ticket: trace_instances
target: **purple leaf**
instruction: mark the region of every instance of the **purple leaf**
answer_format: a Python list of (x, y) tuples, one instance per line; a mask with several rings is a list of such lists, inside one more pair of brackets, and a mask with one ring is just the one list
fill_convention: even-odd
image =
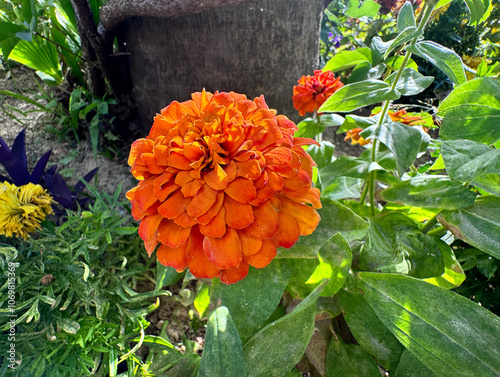
[(59, 173), (55, 173), (52, 178), (52, 190), (51, 190), (54, 195), (54, 199), (60, 204), (66, 208), (71, 207), (72, 203), (72, 195), (71, 191), (68, 187), (64, 179)]
[(16, 137), (12, 145), (11, 149), (11, 153), (23, 164), (26, 169), (27, 167), (27, 162), (25, 146), (25, 129), (23, 129)]
[[(97, 172), (99, 168), (97, 167), (85, 175), (82, 179), (86, 181), (88, 183), (90, 182)], [(84, 183), (80, 180), (75, 186), (74, 189), (74, 193), (79, 194), (85, 187)]]
[(20, 186), (29, 183), (29, 174), (26, 167), (23, 164), (17, 157), (13, 155), (11, 151), (5, 143), (3, 139), (0, 136), (0, 161), (7, 171), (11, 177), (15, 185)]
[(31, 182), (35, 184), (39, 183), (44, 172), (46, 166), (50, 157), (52, 150), (50, 150), (44, 154), (38, 161), (31, 174), (30, 181)]

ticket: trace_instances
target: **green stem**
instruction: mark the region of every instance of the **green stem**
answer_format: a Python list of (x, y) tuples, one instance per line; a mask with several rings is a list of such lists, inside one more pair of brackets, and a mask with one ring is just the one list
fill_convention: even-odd
[(365, 201), (368, 191), (369, 186), (370, 185), (366, 184), (365, 185), (362, 192), (359, 202), (361, 204), (363, 204)]
[[(438, 0), (431, 0), (425, 3), (424, 7), (423, 14), (418, 25), (417, 32), (422, 32), (427, 23)], [(369, 189), (370, 206), (371, 216), (375, 215), (375, 181), (376, 171), (374, 170), (369, 173), (368, 183)], [(404, 69), (408, 63), (412, 52), (406, 51), (403, 61), (396, 74), (396, 76), (391, 86), (390, 90), (395, 90), (395, 89)], [(391, 102), (389, 100), (384, 102), (378, 123), (378, 128), (382, 125), (388, 112)], [(371, 160), (372, 162), (376, 162), (377, 146), (377, 139), (374, 139), (372, 147)], [(413, 46), (418, 42), (418, 36), (411, 39), (410, 45)]]
[(438, 228), (428, 232), (427, 234), (430, 236), (443, 236), (446, 232), (447, 230), (448, 229), (442, 226)]
[(437, 214), (431, 218), (425, 223), (421, 229), (420, 229), (422, 233), (426, 234), (433, 228), (436, 223), (437, 225)]
[[(316, 125), (318, 125), (319, 127), (320, 122), (320, 118), (319, 114), (315, 110), (313, 114), (313, 117), (315, 121)], [(316, 139), (318, 143), (322, 143), (321, 142), (323, 138), (322, 132), (317, 135)]]

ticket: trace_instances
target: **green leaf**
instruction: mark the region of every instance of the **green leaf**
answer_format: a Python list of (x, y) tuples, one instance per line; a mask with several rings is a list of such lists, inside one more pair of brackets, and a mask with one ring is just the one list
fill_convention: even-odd
[(467, 81), (462, 61), (458, 55), (453, 51), (432, 41), (422, 41), (412, 46), (412, 45), (405, 47), (408, 51), (421, 57), (433, 64), (447, 75), (454, 84), (459, 85), (464, 83)]
[(296, 137), (314, 138), (318, 135), (324, 132), (325, 127), (312, 118), (306, 118), (297, 124), (299, 130), (293, 135)]
[(0, 21), (0, 42), (1, 42), (9, 38), (16, 36), (17, 33), (24, 32), (29, 32), (29, 29), (28, 29), (24, 26), (11, 23), (10, 22)]
[(163, 266), (161, 263), (157, 262), (157, 266), (156, 268), (157, 272), (156, 276), (157, 276), (155, 291), (159, 291), (162, 287), (171, 285), (175, 283), (180, 280), (183, 274), (178, 272), (172, 267)]
[(379, 64), (381, 61), (385, 52), (389, 46), (391, 42), (385, 42), (379, 37), (377, 36), (372, 39), (370, 46), (373, 61), (372, 64), (375, 65)]
[(329, 141), (320, 141), (321, 146), (314, 145), (310, 145), (307, 150), (308, 154), (312, 157), (318, 168), (319, 169), (326, 166), (332, 162), (335, 145)]
[(242, 340), (243, 344), (254, 334), (261, 329), (265, 322), (277, 307), (290, 277), (290, 268), (287, 261), (279, 260), (274, 259), (270, 265), (263, 269), (257, 269), (251, 268), (246, 278), (234, 284), (228, 285), (216, 283), (212, 286), (212, 302), (215, 297), (220, 298), (222, 305), (226, 306), (232, 315), (234, 322)]
[(440, 287), (404, 275), (371, 273), (361, 272), (359, 276), (359, 283), (367, 301), (384, 324), (415, 357), (438, 376), (443, 377), (470, 376), (492, 377), (500, 375), (500, 344), (497, 339), (500, 332), (500, 318), (464, 297)]
[(286, 290), (295, 298), (305, 299), (312, 291), (315, 287), (311, 285), (305, 283), (318, 267), (319, 263), (319, 259), (308, 259), (290, 258), (289, 260), (291, 267), (291, 271), (292, 271)]
[(392, 152), (395, 157), (398, 175), (401, 177), (408, 167), (413, 163), (419, 152), (422, 138), (421, 134), (419, 130), (410, 126), (395, 122), (385, 122), (380, 125), (374, 125), (364, 130), (360, 135), (366, 139), (377, 139), (387, 147)]
[(236, 327), (227, 308), (222, 306), (214, 311), (210, 316), (208, 322), (204, 348), (202, 358), (199, 366), (198, 377), (240, 377), (245, 371), (245, 365), (242, 346)]
[[(396, 85), (396, 89), (400, 92), (402, 96), (410, 96), (418, 94), (425, 90), (433, 81), (435, 77), (429, 76), (424, 76), (417, 71), (411, 68), (405, 67)], [(397, 77), (397, 72), (392, 74), (384, 81), (391, 85)]]
[(358, 82), (346, 85), (341, 88), (328, 98), (318, 111), (321, 112), (349, 112), (365, 106), (389, 100), (395, 100), (400, 98), (400, 93), (395, 90), (391, 90), (390, 85), (382, 81), (376, 80), (365, 80), (367, 81)]
[(450, 246), (443, 241), (435, 239), (436, 242), (440, 249), (441, 253), (443, 257), (444, 267), (444, 271), (441, 276), (423, 279), (424, 280), (435, 285), (440, 286), (444, 288), (451, 289), (459, 286), (462, 284), (466, 277), (461, 265), (457, 260)]
[(363, 62), (371, 62), (371, 53), (369, 48), (363, 47), (352, 51), (348, 50), (343, 51), (335, 55), (328, 61), (322, 71), (327, 71), (329, 70), (333, 72), (341, 71), (346, 69), (351, 68)]
[(369, 79), (377, 79), (381, 77), (384, 72), (386, 68), (384, 64), (380, 64), (373, 67), (369, 62), (364, 62), (357, 65), (352, 71), (350, 77), (349, 75), (348, 84), (358, 82)]
[(415, 27), (416, 25), (416, 20), (415, 22), (413, 7), (411, 2), (408, 1), (404, 3), (404, 4), (399, 11), (397, 18), (397, 28), (398, 32), (402, 32), (404, 30), (409, 27)]
[(465, 0), (465, 2), (469, 10), (470, 14), (470, 19), (469, 24), (472, 25), (477, 24), (481, 19), (485, 13), (489, 5), (489, 1), (482, 2), (484, 1), (481, 0)]
[(435, 239), (428, 235), (421, 233), (419, 229), (419, 223), (400, 213), (394, 212), (378, 215), (370, 219), (370, 227), (367, 240), (361, 249), (357, 268), (370, 271), (391, 272), (411, 275), (420, 278), (427, 278), (441, 276), (444, 272), (444, 263), (440, 248)]
[(375, 17), (377, 14), (381, 6), (376, 2), (372, 0), (364, 0), (359, 7), (359, 0), (349, 0), (347, 9), (344, 13), (349, 17), (355, 18), (366, 17)]
[(200, 318), (203, 319), (209, 311), (210, 300), (209, 287), (208, 285), (204, 285), (200, 291), (197, 294), (194, 300), (193, 305), (195, 308)]
[(370, 126), (378, 123), (380, 117), (379, 114), (372, 116), (366, 117), (350, 114), (345, 116), (344, 122), (340, 126), (337, 133), (345, 132), (354, 128), (360, 128), (364, 129)]
[(323, 199), (322, 202), (323, 207), (317, 211), (321, 215), (321, 220), (313, 234), (306, 237), (300, 237), (296, 244), (289, 249), (278, 248), (278, 258), (307, 258), (316, 259), (318, 251), (331, 237), (337, 233), (341, 233), (343, 237), (350, 241), (357, 239), (361, 239), (366, 233), (368, 229), (368, 224), (364, 219), (357, 215), (347, 207), (337, 202), (327, 199)]
[(70, 334), (75, 334), (79, 331), (80, 327), (79, 323), (69, 318), (64, 318), (64, 317), (56, 320), (57, 325), (64, 331)]
[(280, 377), (287, 374), (299, 361), (304, 353), (313, 333), (316, 308), (316, 301), (320, 295), (324, 285), (320, 285), (303, 301), (290, 313), (266, 326), (246, 343), (243, 349), (246, 368), (246, 376), (257, 377)]
[(427, 377), (438, 377), (429, 369), (407, 350), (402, 353), (400, 361), (395, 371), (394, 377), (408, 377), (412, 376)]
[(319, 264), (305, 283), (307, 285), (312, 285), (316, 286), (324, 279), (329, 279), (320, 296), (326, 297), (331, 296), (338, 292), (347, 278), (352, 262), (352, 253), (348, 243), (339, 232), (325, 243), (320, 249), (318, 253)]
[(322, 196), (329, 199), (334, 201), (346, 198), (360, 198), (360, 191), (364, 184), (364, 180), (355, 178), (347, 177), (339, 177), (332, 181), (330, 185), (322, 191)]
[(327, 377), (343, 377), (347, 376), (366, 377), (372, 377), (380, 375), (377, 365), (367, 352), (364, 349), (357, 345), (351, 344), (344, 344), (336, 338), (335, 333), (330, 342), (327, 353), (326, 367), (327, 373)]
[(439, 113), (443, 118), (443, 123), (440, 130), (440, 136), (444, 139), (467, 139), (488, 144), (492, 144), (500, 139), (500, 128), (496, 125), (500, 116), (500, 83), (496, 80), (490, 77), (480, 77), (467, 82), (455, 88), (449, 96), (443, 101), (439, 107)]
[(391, 366), (397, 364), (401, 354), (404, 348), (389, 330), (383, 324), (366, 301), (363, 295), (359, 290), (355, 289), (347, 291), (342, 288), (337, 294), (345, 321), (356, 340), (364, 349), (377, 359), (382, 366), (387, 369), (391, 369)]
[(415, 26), (408, 26), (397, 35), (395, 39), (392, 40), (384, 55), (385, 60), (393, 50), (416, 37), (417, 37), (423, 34), (423, 32), (418, 30)]
[(451, 181), (447, 176), (440, 176), (434, 175), (430, 176), (424, 175), (420, 175), (411, 178), (410, 180), (397, 183), (383, 190), (381, 194), (385, 201), (427, 208), (458, 209), (465, 208), (471, 206), (474, 202), (476, 194), (471, 191), (459, 183)]
[(472, 206), (466, 209), (455, 211), (442, 211), (438, 216), (439, 222), (449, 229), (458, 238), (464, 241), (488, 254), (500, 259), (500, 198), (495, 196), (483, 196), (478, 198)]

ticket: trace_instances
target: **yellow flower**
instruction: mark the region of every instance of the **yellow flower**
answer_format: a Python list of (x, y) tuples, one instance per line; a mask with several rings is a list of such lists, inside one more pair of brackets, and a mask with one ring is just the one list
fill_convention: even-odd
[(54, 202), (51, 196), (39, 185), (31, 183), (18, 187), (16, 185), (5, 182), (0, 184), (0, 235), (5, 235), (8, 237), (21, 237), (25, 240), (29, 234), (37, 229), (41, 229), (41, 223), (47, 214), (54, 214), (51, 205)]

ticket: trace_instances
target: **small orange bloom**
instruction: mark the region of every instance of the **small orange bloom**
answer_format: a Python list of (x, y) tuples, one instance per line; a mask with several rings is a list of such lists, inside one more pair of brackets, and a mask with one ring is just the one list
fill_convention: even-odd
[(388, 114), (392, 121), (401, 123), (407, 125), (411, 125), (409, 126), (420, 124), (425, 124), (425, 122), (422, 117), (418, 116), (408, 116), (406, 110), (399, 110), (395, 112), (389, 111)]
[(264, 268), (275, 257), (277, 247), (291, 247), (301, 235), (309, 235), (314, 231), (320, 219), (314, 208), (321, 208), (319, 189), (311, 188), (312, 167), (316, 164), (301, 146), (315, 143), (312, 139), (293, 138), (297, 126), (285, 117), (268, 108), (262, 96), (250, 101), (243, 95), (232, 92), (212, 94), (204, 91), (192, 94), (192, 100), (181, 103), (174, 101), (154, 118), (154, 123), (148, 136), (133, 143), (128, 161), (133, 175), (140, 180), (138, 186), (127, 192), (127, 197), (132, 203), (132, 214), (135, 220), (141, 220), (139, 231), (149, 255), (157, 248), (158, 262), (181, 271), (188, 268), (194, 276), (201, 278), (219, 278), (227, 284), (239, 281), (247, 275), (249, 267)]
[(359, 134), (364, 130), (361, 128), (355, 128), (348, 131), (344, 140), (347, 141), (351, 138), (351, 144), (354, 145), (358, 144), (362, 146), (366, 145), (370, 143), (370, 140), (366, 140)]
[(333, 72), (329, 71), (322, 72), (321, 70), (314, 70), (314, 76), (302, 76), (298, 81), (299, 85), (293, 87), (293, 94), (292, 98), (294, 107), (299, 113), (299, 115), (304, 116), (307, 112), (312, 113), (316, 110), (334, 93), (344, 85), (340, 81), (340, 77), (335, 78)]

